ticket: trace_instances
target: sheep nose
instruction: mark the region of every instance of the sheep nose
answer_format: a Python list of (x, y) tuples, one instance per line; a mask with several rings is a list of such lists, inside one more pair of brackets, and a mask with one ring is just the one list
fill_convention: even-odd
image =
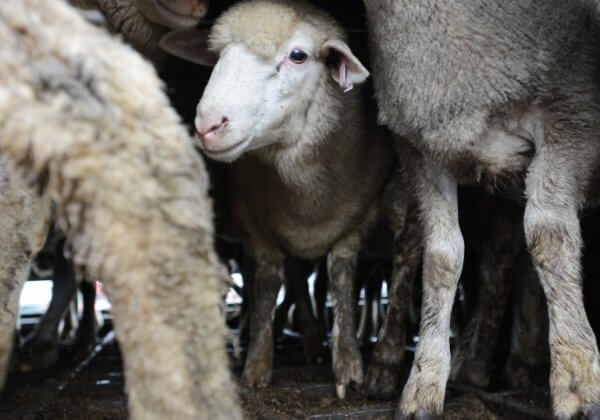
[(215, 133), (225, 125), (227, 124), (229, 120), (225, 115), (220, 118), (209, 120), (201, 121), (198, 119), (196, 119), (195, 124), (195, 128), (196, 134), (199, 139), (203, 141), (209, 140), (213, 137), (215, 137)]

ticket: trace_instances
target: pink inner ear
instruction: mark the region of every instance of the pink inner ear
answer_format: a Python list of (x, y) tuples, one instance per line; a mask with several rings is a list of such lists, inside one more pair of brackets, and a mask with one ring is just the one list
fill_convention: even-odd
[(347, 81), (347, 68), (346, 61), (343, 57), (340, 61), (339, 72), (339, 84), (343, 91), (345, 93), (353, 89), (353, 84)]

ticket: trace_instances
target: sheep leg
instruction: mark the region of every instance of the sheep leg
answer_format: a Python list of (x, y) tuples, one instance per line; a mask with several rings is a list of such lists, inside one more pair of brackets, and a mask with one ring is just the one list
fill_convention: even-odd
[[(547, 300), (549, 319), (549, 337), (551, 356), (550, 386), (554, 416), (566, 420), (581, 413), (591, 418), (600, 418), (600, 357), (594, 333), (586, 316), (583, 300), (581, 273), (581, 252), (582, 240), (578, 215), (581, 197), (582, 174), (591, 173), (596, 157), (590, 152), (590, 161), (572, 158), (574, 152), (556, 147), (550, 138), (529, 167), (526, 183), (528, 199), (525, 210), (524, 223), (527, 245)], [(555, 134), (548, 128), (548, 138)], [(594, 144), (590, 147), (596, 147), (594, 135)]]
[(273, 357), (273, 325), (277, 295), (284, 279), (284, 269), (283, 258), (277, 258), (271, 259), (263, 258), (256, 261), (256, 269), (254, 278), (253, 299), (250, 303), (250, 341), (243, 374), (242, 381), (246, 387), (265, 387), (269, 385), (272, 377)]
[(408, 215), (395, 218), (395, 223), (401, 223), (401, 227), (395, 228), (392, 259), (393, 263), (387, 311), (382, 325), (378, 335), (378, 340), (372, 355), (372, 360), (368, 370), (366, 382), (368, 397), (377, 399), (390, 400), (398, 390), (401, 366), (404, 359), (404, 351), (406, 332), (406, 326), (411, 285), (414, 280), (421, 254), (420, 243), (421, 236), (417, 218), (416, 208), (409, 210)]
[(96, 293), (95, 284), (87, 281), (83, 281), (80, 286), (83, 298), (83, 308), (81, 321), (80, 321), (76, 340), (73, 347), (71, 358), (76, 361), (84, 359), (93, 350), (96, 345), (97, 340), (98, 326), (96, 319), (95, 306)]
[(307, 280), (312, 270), (313, 266), (290, 258), (286, 262), (286, 272), (287, 284), (292, 291), (295, 299), (295, 307), (302, 330), (304, 338), (303, 345), (305, 357), (308, 363), (319, 363), (323, 360), (321, 356), (322, 338), (321, 331), (314, 317), (309, 293)]
[(33, 335), (26, 344), (30, 357), (35, 368), (41, 369), (45, 369), (55, 365), (58, 360), (59, 352), (59, 346), (58, 327), (61, 320), (65, 315), (74, 296), (77, 290), (77, 286), (75, 276), (72, 265), (63, 255), (63, 244), (58, 245), (53, 267), (54, 280), (52, 292), (52, 298), (47, 311), (33, 333)]
[(355, 236), (350, 236), (338, 243), (330, 252), (327, 257), (327, 267), (329, 275), (330, 293), (335, 302), (334, 307), (334, 320), (332, 334), (332, 357), (333, 369), (336, 382), (336, 392), (338, 397), (344, 399), (347, 388), (351, 383), (360, 386), (363, 382), (363, 374), (362, 359), (359, 349), (356, 326), (355, 292), (354, 294), (356, 269), (360, 240)]
[(432, 163), (428, 162), (417, 169), (420, 173), (417, 177), (417, 195), (422, 216), (424, 235), (423, 296), (421, 312), (420, 337), (408, 381), (405, 386), (396, 415), (399, 418), (420, 417), (442, 414), (446, 383), (450, 372), (450, 348), (449, 343), (451, 310), (464, 258), (464, 243), (458, 220), (457, 189), (456, 181)]
[(513, 318), (512, 326), (510, 352), (502, 374), (504, 381), (513, 388), (530, 386), (534, 381), (536, 372), (547, 372), (547, 365), (549, 361), (549, 351), (547, 339), (548, 335), (548, 325), (547, 312), (543, 293), (532, 265), (528, 254), (522, 253), (520, 260), (516, 266), (514, 276), (518, 286), (514, 288)]
[(521, 212), (509, 203), (505, 203), (498, 199), (484, 197), (476, 199), (477, 211), (485, 214), (485, 222), (477, 225), (479, 238), (477, 242), (481, 253), (478, 270), (478, 289), (476, 306), (460, 338), (452, 359), (451, 380), (482, 388), (488, 387), (490, 378), (491, 361), (500, 333), (511, 284), (511, 271), (521, 245), (520, 240), (522, 233), (520, 225)]

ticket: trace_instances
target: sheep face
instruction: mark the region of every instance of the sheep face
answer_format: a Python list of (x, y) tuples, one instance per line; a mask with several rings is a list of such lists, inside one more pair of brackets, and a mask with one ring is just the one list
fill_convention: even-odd
[(131, 0), (135, 7), (147, 18), (151, 21), (160, 25), (173, 29), (184, 29), (194, 27), (207, 12), (209, 0)]
[(265, 58), (253, 52), (240, 43), (233, 43), (226, 46), (221, 52), (208, 84), (198, 105), (195, 123), (199, 147), (208, 156), (217, 160), (232, 161), (246, 151), (266, 146), (277, 142), (283, 137), (289, 138), (301, 132), (302, 126), (292, 126), (295, 119), (290, 117), (303, 111), (310, 103), (315, 91), (323, 81), (321, 76), (324, 71), (324, 66), (317, 56), (318, 48), (309, 38), (298, 32), (274, 57)]
[(305, 116), (317, 97), (321, 97), (320, 91), (337, 82), (343, 91), (351, 90), (353, 84), (364, 80), (368, 74), (343, 41), (329, 40), (319, 44), (305, 31), (299, 29), (273, 56), (267, 57), (251, 50), (243, 43), (233, 42), (225, 46), (220, 52), (219, 58), (197, 108), (195, 123), (199, 148), (210, 158), (222, 161), (233, 161), (246, 152), (277, 143), (282, 147), (292, 146), (301, 139), (306, 127)]

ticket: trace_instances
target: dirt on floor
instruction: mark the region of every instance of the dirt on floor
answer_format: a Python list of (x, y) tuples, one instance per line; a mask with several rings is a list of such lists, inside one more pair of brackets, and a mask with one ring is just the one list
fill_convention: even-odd
[[(64, 360), (55, 368), (46, 371), (13, 374), (9, 379), (5, 392), (0, 400), (0, 419), (83, 419), (88, 420), (127, 419), (127, 409), (121, 357), (115, 338), (110, 333), (85, 362), (75, 365)], [(241, 400), (246, 418), (259, 419), (386, 419), (392, 418), (397, 401), (389, 402), (368, 401), (359, 391), (352, 392), (344, 401), (336, 398), (330, 364), (308, 366), (304, 364), (300, 342), (289, 339), (278, 343), (272, 387), (259, 390), (240, 389)], [(542, 419), (549, 418), (547, 391), (539, 389), (504, 392), (487, 392), (452, 383), (448, 387), (444, 419)], [(239, 375), (240, 367), (234, 370)]]

